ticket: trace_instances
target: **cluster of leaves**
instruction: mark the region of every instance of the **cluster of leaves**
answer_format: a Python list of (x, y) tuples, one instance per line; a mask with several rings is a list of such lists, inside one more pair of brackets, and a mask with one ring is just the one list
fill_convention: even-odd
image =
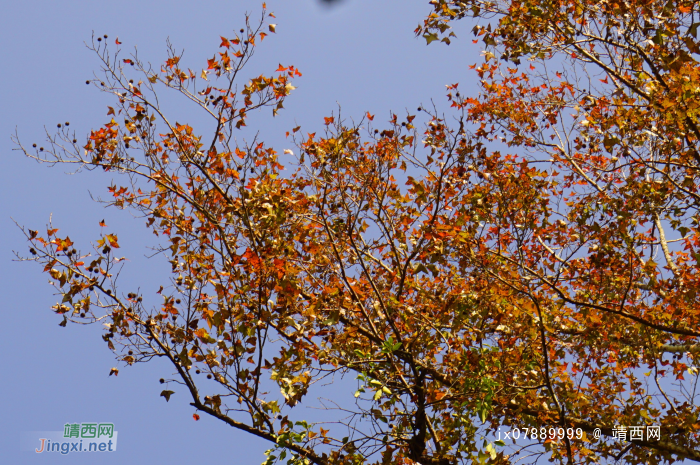
[[(700, 459), (699, 412), (696, 401), (700, 273), (698, 112), (697, 5), (693, 2), (597, 2), (431, 1), (435, 10), (416, 31), (429, 42), (454, 37), (450, 23), (465, 17), (477, 18), (473, 32), (485, 43), (484, 62), (472, 67), (481, 79), (479, 96), (462, 96), (456, 83), (448, 88), (454, 120), (419, 107), (428, 124), (419, 131), (415, 115), (392, 116), (385, 129), (375, 129), (372, 114), (349, 126), (339, 116), (326, 118), (323, 135), (291, 130), (298, 156), (282, 167), (277, 151), (256, 140), (241, 147), (231, 140), (252, 109), (280, 109), (298, 69), (280, 66), (273, 77), (258, 76), (237, 92), (238, 73), (252, 55), (266, 19), (221, 42), (221, 51), (198, 76), (178, 67), (181, 58), (172, 52), (159, 74), (134, 57), (119, 62), (104, 46), (94, 46), (104, 65), (105, 79), (92, 82), (117, 97), (123, 124), (111, 119), (80, 148), (64, 130), (49, 136), (50, 150), (25, 154), (38, 160), (123, 172), (128, 186), (110, 186), (112, 205), (141, 213), (171, 259), (173, 280), (158, 291), (164, 302), (147, 308), (140, 293), (119, 294), (116, 285), (116, 235), (104, 235), (91, 255), (76, 252), (70, 239), (28, 230), (34, 260), (43, 263), (63, 297), (54, 308), (66, 321), (107, 323), (106, 341), (127, 365), (163, 356), (171, 362), (194, 407), (234, 427), (274, 442), (266, 463), (372, 463), (393, 464), (512, 463), (533, 448), (512, 451), (487, 441), (498, 427), (549, 426), (584, 430), (584, 439), (543, 440), (533, 454), (561, 463), (589, 463), (624, 458), (629, 464)], [(348, 372), (358, 377), (354, 408), (327, 429), (294, 417), (315, 383)], [(210, 143), (189, 125), (169, 122), (155, 97), (157, 84), (178, 91), (214, 119)], [(616, 425), (661, 425), (661, 439), (625, 443), (611, 438)], [(146, 77), (135, 85), (124, 63)]]
[[(598, 425), (609, 436), (613, 425), (661, 424), (663, 439), (657, 443), (630, 445), (616, 441), (601, 441), (594, 451), (565, 445), (568, 458), (616, 457), (648, 463), (680, 457), (698, 459), (698, 411), (693, 397), (697, 371), (692, 367), (697, 340), (699, 267), (698, 206), (699, 129), (697, 111), (700, 100), (697, 29), (700, 22), (697, 3), (688, 1), (521, 2), (511, 1), (432, 2), (435, 11), (415, 31), (427, 40), (452, 34), (451, 22), (468, 17), (476, 18), (473, 34), (486, 45), (484, 63), (475, 67), (483, 90), (478, 98), (461, 98), (455, 89), (450, 95), (453, 106), (467, 112), (469, 121), (480, 126), (475, 134), (485, 143), (505, 145), (509, 152), (520, 151), (524, 166), (546, 167), (529, 170), (549, 176), (533, 206), (523, 205), (510, 224), (518, 246), (507, 250), (513, 239), (493, 253), (517, 268), (517, 282), (510, 282), (538, 308), (537, 319), (542, 324), (541, 339), (550, 354), (542, 353), (551, 413), (531, 401), (523, 411), (558, 424)], [(504, 183), (499, 166), (488, 168), (495, 185)], [(508, 225), (502, 224), (495, 231), (502, 237)], [(493, 208), (503, 209), (502, 201), (494, 201)]]

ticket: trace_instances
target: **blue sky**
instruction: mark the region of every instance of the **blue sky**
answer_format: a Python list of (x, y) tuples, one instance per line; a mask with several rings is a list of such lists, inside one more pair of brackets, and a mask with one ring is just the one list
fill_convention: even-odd
[[(69, 120), (79, 138), (105, 122), (110, 99), (84, 83), (100, 65), (94, 55), (83, 46), (93, 33), (121, 39), (125, 52), (136, 45), (143, 59), (156, 64), (164, 59), (166, 39), (185, 52), (185, 60), (198, 65), (214, 55), (222, 36), (229, 36), (243, 24), (244, 12), (259, 13), (260, 2), (245, 1), (55, 2), (24, 1), (4, 3), (0, 17), (0, 57), (5, 71), (0, 75), (0, 245), (0, 289), (5, 303), (0, 326), (1, 397), (0, 453), (3, 463), (55, 463), (57, 456), (19, 451), (22, 431), (59, 431), (66, 422), (112, 422), (119, 433), (118, 451), (108, 455), (71, 455), (59, 460), (74, 463), (155, 463), (224, 460), (230, 463), (261, 463), (267, 444), (207, 417), (195, 422), (184, 394), (175, 394), (167, 404), (159, 394), (163, 387), (157, 380), (170, 374), (169, 366), (159, 361), (121, 369), (118, 377), (107, 375), (116, 362), (100, 336), (100, 327), (58, 326), (60, 319), (49, 310), (56, 301), (45, 275), (36, 264), (12, 262), (14, 250), (27, 254), (27, 244), (12, 221), (40, 230), (53, 214), (53, 224), (84, 249), (100, 234), (98, 223), (102, 218), (117, 235), (128, 260), (122, 282), (142, 288), (147, 300), (168, 277), (170, 267), (163, 261), (144, 258), (154, 238), (129, 212), (106, 209), (91, 200), (89, 194), (104, 195), (113, 175), (95, 172), (68, 176), (63, 168), (38, 165), (14, 150), (10, 137), (16, 129), (24, 143), (43, 142), (43, 129)], [(375, 114), (378, 128), (391, 111), (402, 114), (434, 99), (438, 109), (446, 110), (445, 85), (460, 81), (462, 90), (468, 90), (475, 75), (467, 67), (477, 61), (481, 48), (471, 43), (467, 21), (456, 32), (462, 38), (448, 47), (438, 43), (428, 47), (423, 39), (414, 37), (413, 31), (430, 8), (426, 1), (395, 1), (347, 0), (330, 9), (317, 0), (298, 0), (293, 2), (269, 1), (266, 5), (276, 14), (277, 33), (264, 40), (246, 77), (274, 71), (279, 63), (296, 65), (304, 75), (294, 82), (298, 88), (285, 103), (285, 109), (274, 121), (267, 111), (252, 117), (247, 124), (278, 151), (291, 147), (282, 134), (301, 123), (304, 132), (322, 131), (324, 118), (342, 106), (343, 115), (359, 120), (366, 111)]]

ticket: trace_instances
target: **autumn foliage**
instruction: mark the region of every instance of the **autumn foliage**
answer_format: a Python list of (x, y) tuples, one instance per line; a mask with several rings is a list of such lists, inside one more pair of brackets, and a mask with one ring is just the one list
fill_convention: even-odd
[[(381, 464), (532, 463), (542, 456), (558, 463), (660, 463), (700, 458), (700, 427), (696, 388), (700, 307), (699, 150), (700, 68), (697, 57), (698, 3), (689, 1), (431, 2), (433, 10), (415, 32), (429, 42), (450, 42), (470, 19), (476, 43), (485, 48), (484, 61), (473, 66), (480, 92), (448, 86), (449, 116), (424, 109), (377, 124), (369, 113), (355, 126), (331, 115), (315, 133), (289, 128), (295, 151), (285, 154), (257, 140), (241, 147), (231, 142), (252, 111), (266, 107), (278, 112), (301, 72), (289, 64), (241, 84), (242, 68), (273, 27), (266, 13), (233, 37), (221, 38), (220, 51), (197, 72), (179, 67), (180, 57), (173, 52), (158, 73), (133, 56), (123, 60), (103, 42), (92, 43), (103, 64), (104, 79), (89, 82), (116, 98), (106, 123), (78, 144), (64, 128), (50, 138), (45, 152), (21, 147), (33, 159), (117, 172), (126, 184), (109, 186), (112, 206), (138, 211), (159, 239), (172, 267), (160, 290), (124, 291), (115, 280), (117, 235), (105, 233), (88, 254), (55, 229), (27, 232), (33, 259), (41, 263), (63, 299), (52, 308), (66, 322), (110, 321), (103, 339), (126, 365), (161, 357), (169, 360), (196, 410), (271, 442), (266, 463)], [(354, 399), (329, 391), (346, 411), (332, 424), (307, 422), (298, 406), (314, 402), (308, 391), (335, 374), (352, 374), (360, 383)], [(211, 134), (169, 119), (155, 97), (161, 88), (173, 89), (212, 120)], [(540, 439), (531, 447), (496, 441), (497, 428), (576, 428), (583, 436)], [(661, 439), (622, 442), (612, 436), (618, 425), (660, 425)]]

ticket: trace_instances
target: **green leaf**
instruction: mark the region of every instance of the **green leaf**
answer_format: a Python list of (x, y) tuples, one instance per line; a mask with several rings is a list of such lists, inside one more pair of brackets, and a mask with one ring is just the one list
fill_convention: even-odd
[(160, 396), (165, 397), (166, 401), (169, 401), (171, 395), (175, 393), (174, 391), (168, 390), (163, 390), (160, 395)]
[(655, 35), (652, 39), (653, 43), (654, 43), (657, 45), (663, 45), (663, 35), (660, 28), (656, 30), (656, 34)]
[(612, 152), (613, 147), (620, 142), (619, 138), (615, 136), (610, 137), (606, 136), (605, 135), (603, 142), (603, 144), (605, 148), (608, 152)]
[(193, 365), (191, 361), (188, 357), (187, 353), (187, 349), (183, 347), (182, 351), (179, 355), (179, 359), (182, 364), (185, 367)]
[(437, 34), (433, 33), (427, 33), (422, 36), (426, 39), (427, 45), (428, 45), (433, 41), (438, 40), (438, 38)]
[(419, 263), (414, 269), (416, 273), (421, 273), (419, 272), (428, 273), (428, 271), (429, 271), (423, 263)]

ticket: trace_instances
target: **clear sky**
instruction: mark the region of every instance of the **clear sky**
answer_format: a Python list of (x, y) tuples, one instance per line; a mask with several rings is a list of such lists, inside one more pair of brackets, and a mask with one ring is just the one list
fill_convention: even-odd
[[(38, 165), (14, 150), (9, 136), (17, 129), (24, 143), (43, 142), (43, 127), (52, 128), (68, 120), (80, 138), (106, 121), (106, 106), (112, 101), (84, 83), (100, 65), (83, 43), (94, 33), (121, 39), (125, 51), (137, 45), (140, 57), (155, 64), (164, 60), (166, 39), (185, 52), (185, 60), (201, 65), (217, 51), (221, 35), (230, 37), (243, 23), (244, 11), (259, 13), (260, 1), (139, 1), (103, 2), (70, 0), (63, 2), (25, 0), (3, 3), (0, 13), (0, 59), (3, 66), (0, 80), (0, 289), (5, 303), (0, 318), (0, 462), (9, 464), (60, 463), (225, 463), (260, 464), (267, 444), (205, 416), (196, 423), (184, 393), (175, 394), (167, 404), (159, 394), (163, 387), (157, 381), (172, 372), (162, 361), (120, 368), (119, 377), (107, 376), (116, 360), (100, 338), (101, 327), (58, 326), (60, 319), (49, 309), (57, 300), (38, 264), (13, 262), (13, 249), (27, 255), (27, 243), (12, 221), (40, 230), (53, 214), (53, 224), (86, 251), (99, 234), (98, 222), (103, 219), (120, 238), (123, 254), (129, 258), (122, 283), (142, 288), (147, 302), (169, 275), (169, 267), (161, 260), (144, 258), (154, 240), (141, 220), (132, 218), (127, 212), (104, 208), (90, 199), (90, 193), (104, 196), (113, 174), (95, 172), (70, 176), (61, 168)], [(414, 37), (413, 30), (431, 9), (425, 0), (346, 0), (331, 9), (318, 0), (270, 1), (266, 5), (276, 14), (277, 34), (265, 38), (246, 77), (274, 71), (279, 63), (296, 65), (304, 75), (294, 82), (298, 88), (285, 103), (285, 109), (274, 121), (268, 111), (254, 116), (247, 123), (280, 152), (287, 147), (283, 133), (300, 123), (305, 132), (322, 131), (324, 118), (341, 106), (344, 116), (359, 120), (366, 111), (376, 115), (375, 124), (387, 120), (390, 110), (402, 115), (433, 99), (439, 109), (448, 110), (444, 86), (459, 81), (465, 91), (475, 76), (468, 68), (479, 56), (480, 45), (473, 45), (466, 20), (456, 32), (461, 38), (449, 47)], [(113, 422), (119, 434), (118, 451), (112, 454), (75, 454), (64, 457), (19, 451), (22, 431), (62, 431), (64, 423)]]

